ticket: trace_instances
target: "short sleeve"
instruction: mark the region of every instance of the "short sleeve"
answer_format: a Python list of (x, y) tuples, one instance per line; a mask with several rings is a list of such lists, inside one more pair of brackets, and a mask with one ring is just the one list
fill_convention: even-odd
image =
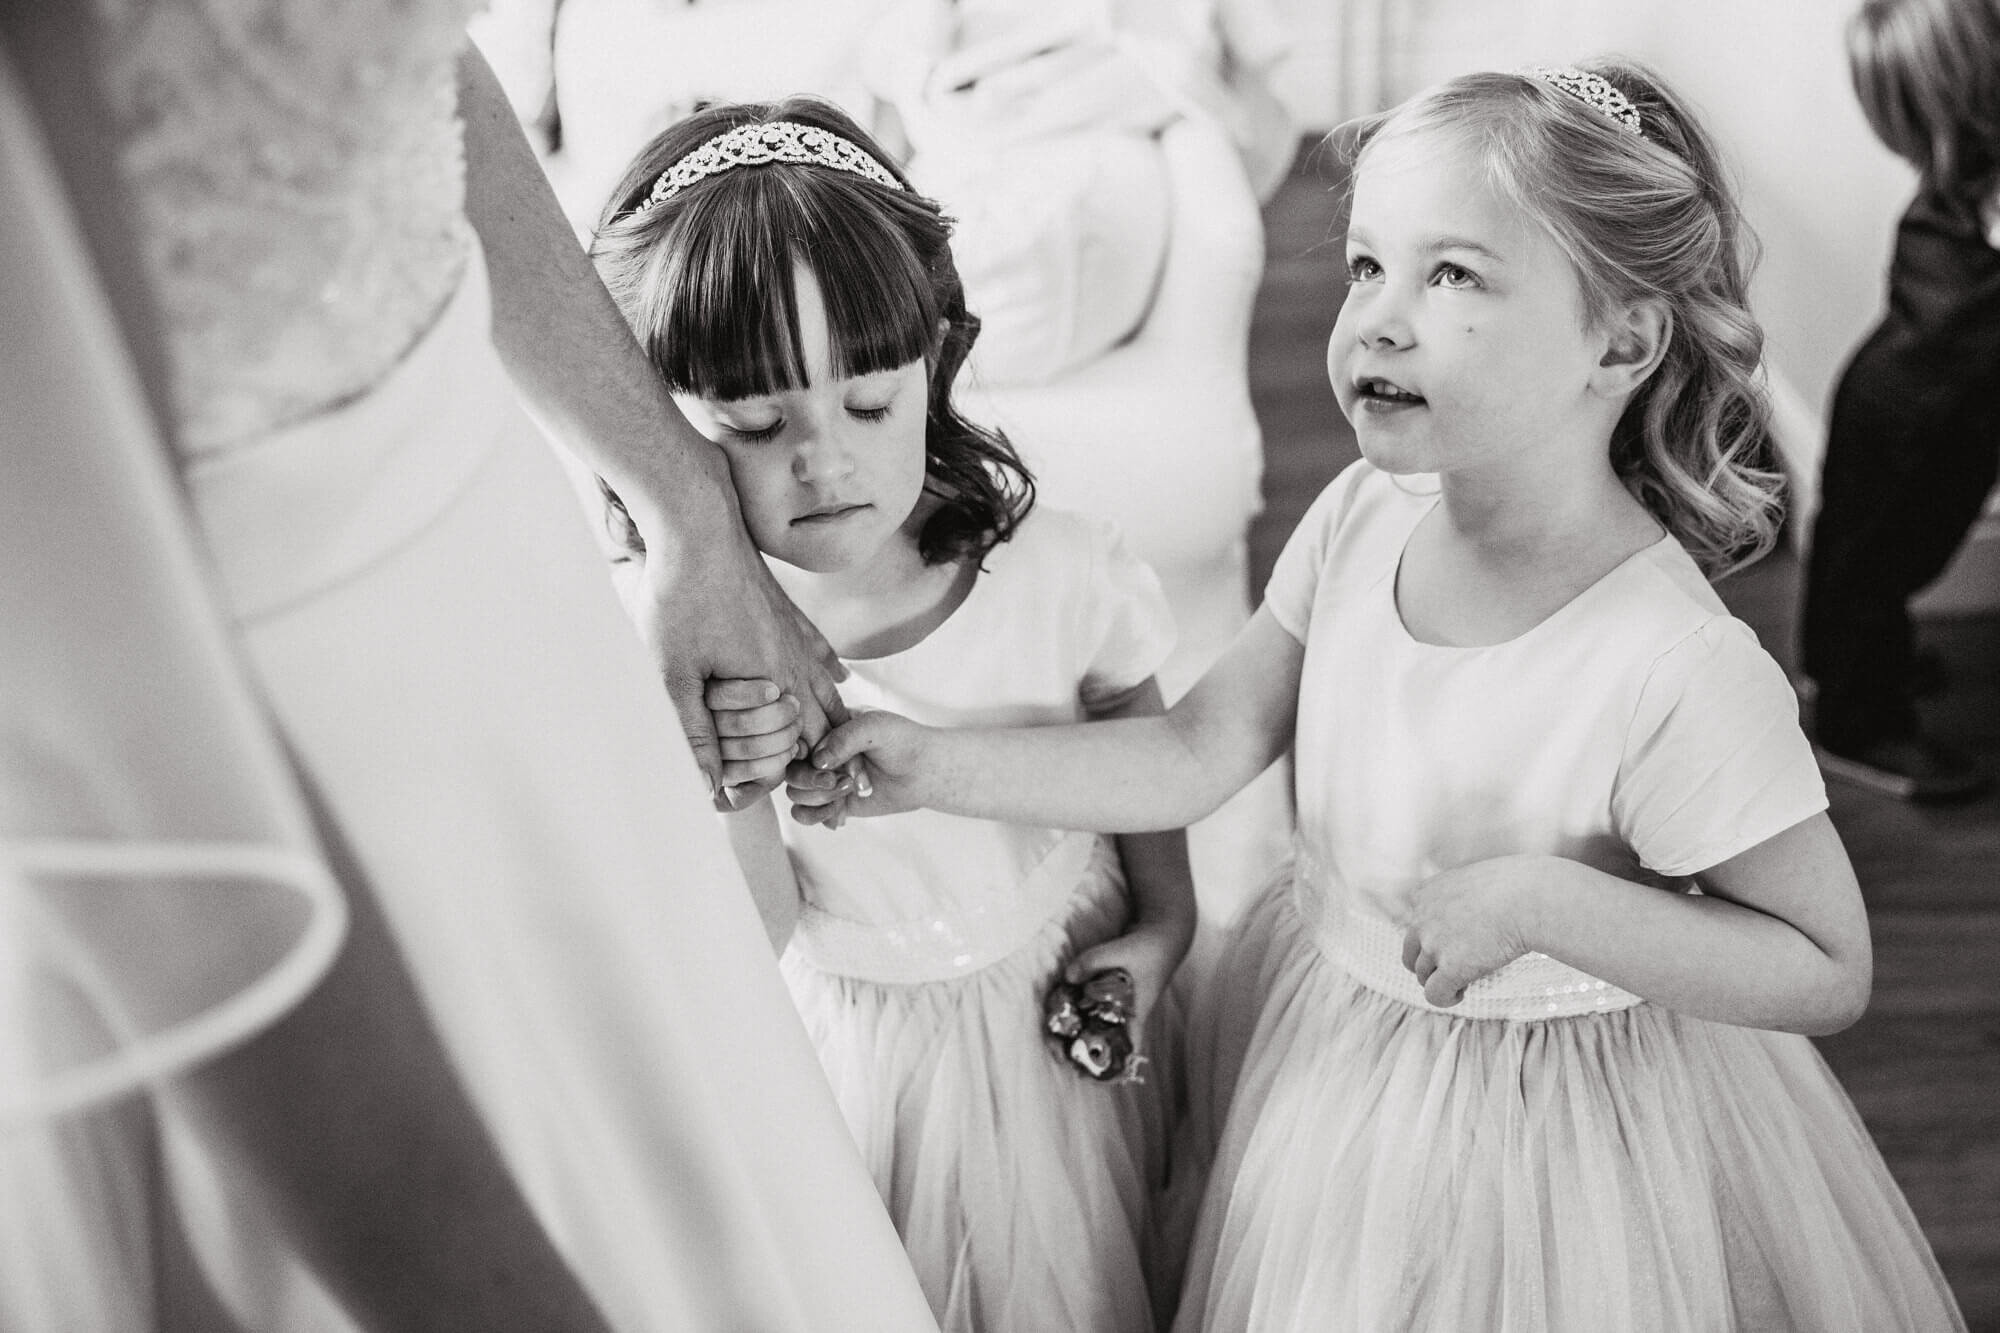
[(1658, 658), (1648, 676), (1631, 723), (1612, 800), (1612, 817), (1620, 834), (1646, 868), (1671, 877), (1695, 874), (1747, 850), (1828, 807), (1824, 787), (1813, 753), (1799, 725), (1797, 698), (1783, 672), (1743, 622), (1717, 615)]
[(1312, 609), (1331, 543), (1352, 503), (1366, 465), (1356, 461), (1328, 484), (1304, 515), (1279, 555), (1265, 589), (1265, 603), (1276, 620), (1296, 641), (1305, 642)]
[(1087, 709), (1113, 699), (1154, 675), (1173, 647), (1176, 637), (1175, 623), (1158, 578), (1152, 568), (1136, 556), (1116, 529), (1102, 522), (1089, 522), (1086, 526), (1089, 548), (1088, 575), (1081, 596), (1078, 631), (1083, 667), (1079, 677), (1079, 698)]

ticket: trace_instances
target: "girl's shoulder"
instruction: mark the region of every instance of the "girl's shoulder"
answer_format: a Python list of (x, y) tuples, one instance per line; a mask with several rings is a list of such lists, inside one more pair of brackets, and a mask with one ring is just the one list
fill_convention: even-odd
[(1800, 725), (1798, 698), (1790, 680), (1747, 623), (1730, 614), (1705, 584), (1693, 588), (1668, 561), (1656, 559), (1651, 570), (1650, 640), (1625, 699), (1624, 741), (1611, 806), (1622, 835), (1648, 868), (1675, 877), (1713, 866), (1826, 808), (1826, 795), (1812, 750)]
[(987, 556), (983, 565), (989, 575), (1005, 569), (1009, 578), (1020, 577), (1043, 585), (1088, 577), (1109, 567), (1137, 561), (1121, 531), (1110, 520), (1039, 502), (1015, 528), (1009, 540), (995, 547)]
[(1748, 632), (1748, 627), (1734, 617), (1688, 551), (1676, 541), (1666, 537), (1636, 554), (1627, 564), (1632, 576), (1624, 582), (1620, 605), (1636, 621), (1647, 625), (1663, 652), (1720, 622), (1729, 622)]
[(1634, 726), (1641, 733), (1676, 711), (1713, 716), (1725, 730), (1740, 724), (1743, 703), (1756, 700), (1752, 713), (1768, 709), (1770, 717), (1789, 712), (1796, 727), (1797, 698), (1787, 674), (1750, 625), (1730, 612), (1684, 549), (1665, 540), (1635, 557), (1625, 594), (1608, 610), (1624, 623), (1606, 632), (1630, 634), (1640, 672)]
[(1438, 482), (1433, 474), (1398, 475), (1386, 472), (1360, 458), (1337, 474), (1313, 502), (1295, 530), (1294, 537), (1326, 549), (1337, 540), (1345, 547), (1375, 539), (1393, 539), (1399, 543), (1418, 519), (1433, 506), (1438, 497)]
[(1278, 556), (1264, 590), (1264, 605), (1292, 638), (1304, 643), (1321, 601), (1364, 588), (1391, 571), (1413, 526), (1438, 501), (1435, 477), (1388, 474), (1359, 459), (1335, 477), (1308, 508)]

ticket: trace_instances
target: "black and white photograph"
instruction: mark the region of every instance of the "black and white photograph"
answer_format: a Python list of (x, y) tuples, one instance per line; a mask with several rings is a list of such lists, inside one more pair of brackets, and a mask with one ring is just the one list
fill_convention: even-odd
[(0, 1333), (2000, 1333), (2000, 0), (0, 0)]

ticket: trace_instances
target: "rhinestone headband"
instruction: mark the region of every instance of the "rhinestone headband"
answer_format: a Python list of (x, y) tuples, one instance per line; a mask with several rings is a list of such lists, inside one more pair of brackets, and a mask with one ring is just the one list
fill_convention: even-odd
[(700, 180), (739, 168), (780, 162), (821, 166), (853, 174), (898, 191), (904, 188), (880, 162), (848, 140), (832, 132), (794, 121), (745, 124), (708, 140), (664, 171), (638, 212), (645, 211), (669, 199)]
[(1621, 128), (1642, 139), (1644, 135), (1640, 114), (1632, 102), (1614, 85), (1601, 75), (1571, 67), (1545, 67), (1535, 66), (1525, 72), (1547, 85), (1587, 106), (1618, 124)]

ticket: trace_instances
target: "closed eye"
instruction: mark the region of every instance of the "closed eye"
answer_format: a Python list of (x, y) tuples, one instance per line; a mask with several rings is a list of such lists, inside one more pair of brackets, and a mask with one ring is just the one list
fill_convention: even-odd
[(772, 439), (784, 428), (784, 420), (780, 417), (766, 426), (753, 428), (721, 423), (724, 429), (733, 438), (747, 442), (760, 442)]
[(847, 409), (850, 415), (857, 419), (869, 422), (880, 422), (889, 416), (891, 409), (890, 403), (874, 408), (852, 407)]

